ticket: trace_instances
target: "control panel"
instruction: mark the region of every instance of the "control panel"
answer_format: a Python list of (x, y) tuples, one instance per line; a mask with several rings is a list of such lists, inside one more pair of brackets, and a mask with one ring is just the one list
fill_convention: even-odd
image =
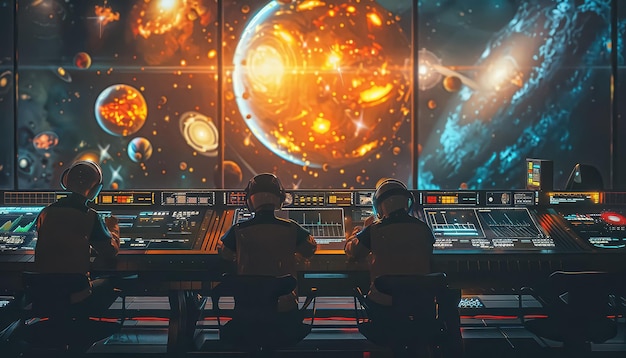
[[(454, 191), (412, 191), (414, 201), (411, 212), (430, 226), (436, 239), (434, 246), (435, 254), (514, 253), (601, 252), (626, 249), (626, 193), (610, 192), (542, 192), (526, 190)], [(246, 206), (246, 196), (243, 190), (130, 190), (126, 191), (103, 191), (91, 205), (103, 217), (113, 215), (119, 219), (122, 253), (162, 253), (171, 251), (215, 254), (220, 237), (234, 224), (253, 218)], [(373, 214), (372, 204), (375, 190), (288, 190), (281, 210), (277, 211), (277, 216), (296, 221), (312, 233), (323, 253), (342, 254), (345, 241), (355, 227), (360, 226)], [(26, 192), (8, 191), (3, 193), (0, 208), (0, 251), (33, 250), (37, 241), (36, 221), (38, 214), (45, 206), (67, 196), (68, 192)]]

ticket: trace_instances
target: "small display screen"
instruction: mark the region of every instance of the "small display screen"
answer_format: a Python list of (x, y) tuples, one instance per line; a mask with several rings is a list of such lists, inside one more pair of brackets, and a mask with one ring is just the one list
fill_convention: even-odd
[(45, 207), (39, 206), (37, 207), (0, 207), (0, 251), (23, 249), (34, 249), (37, 238), (36, 225), (38, 214)]
[(554, 241), (539, 227), (526, 208), (424, 208), (424, 220), (430, 227), (436, 239), (434, 250), (538, 250), (555, 248)]
[[(314, 238), (322, 250), (339, 250), (343, 249), (346, 238), (344, 220), (344, 212), (342, 208), (333, 208), (329, 209), (292, 209), (276, 211), (276, 216), (293, 220), (309, 231)], [(255, 215), (247, 209), (241, 208), (236, 210), (235, 219), (234, 224), (251, 219)]]
[(559, 213), (568, 223), (576, 234), (582, 239), (587, 241), (591, 245), (597, 248), (606, 249), (621, 249), (626, 247), (626, 209), (621, 207), (583, 208), (578, 207), (569, 209), (559, 208)]
[(134, 211), (125, 210), (107, 211), (100, 211), (99, 214), (103, 217), (112, 215), (118, 218), (120, 230), (120, 249), (125, 250), (189, 250), (194, 249), (197, 239), (202, 237), (202, 224), (205, 214), (210, 214), (211, 210), (197, 209), (199, 210), (156, 210)]

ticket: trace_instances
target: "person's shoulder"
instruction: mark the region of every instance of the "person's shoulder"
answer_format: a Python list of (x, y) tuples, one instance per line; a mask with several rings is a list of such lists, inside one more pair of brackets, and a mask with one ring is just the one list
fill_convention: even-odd
[(82, 201), (74, 195), (72, 195), (65, 197), (61, 198), (47, 206), (45, 209), (52, 208), (70, 208), (79, 210), (83, 211), (94, 210), (90, 208)]

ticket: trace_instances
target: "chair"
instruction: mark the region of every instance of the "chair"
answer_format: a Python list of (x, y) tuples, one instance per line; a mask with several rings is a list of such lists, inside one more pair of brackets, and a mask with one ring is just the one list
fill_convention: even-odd
[(603, 179), (598, 169), (594, 166), (586, 164), (576, 164), (571, 173), (566, 183), (565, 190), (569, 191), (600, 190), (604, 189)]
[[(548, 276), (547, 281), (535, 288), (529, 288), (525, 287), (521, 289), (521, 294), (530, 294), (544, 306), (548, 317), (542, 319), (524, 320), (523, 313), (521, 316), (524, 326), (531, 332), (540, 337), (563, 343), (563, 349), (567, 356), (586, 356), (591, 350), (590, 343), (602, 343), (617, 335), (617, 323), (615, 319), (617, 315), (616, 295), (618, 288), (618, 280), (614, 275), (606, 272), (588, 271), (573, 272), (557, 271)], [(522, 307), (522, 295), (520, 295), (520, 307)]]
[[(437, 351), (445, 356), (460, 357), (463, 353), (458, 308), (458, 303), (460, 299), (460, 292), (448, 290), (445, 272), (423, 275), (384, 275), (375, 279), (374, 284), (378, 291), (392, 296), (392, 306), (382, 306), (370, 300), (357, 287), (355, 305), (358, 329), (366, 338), (375, 344), (391, 348), (396, 356), (431, 356)], [(358, 309), (357, 300), (364, 309)]]
[[(231, 347), (242, 349), (250, 353), (260, 355), (269, 354), (276, 349), (295, 344), (305, 338), (311, 330), (313, 324), (315, 312), (315, 289), (308, 295), (302, 307), (292, 312), (279, 312), (277, 308), (278, 298), (291, 293), (295, 289), (297, 282), (293, 276), (287, 275), (278, 277), (258, 275), (225, 275), (222, 281), (210, 292), (213, 310), (217, 317), (221, 342)], [(222, 325), (223, 312), (219, 306), (219, 298), (226, 297), (234, 297), (235, 307), (230, 313), (232, 320)], [(303, 319), (311, 317), (311, 323), (304, 323)], [(313, 302), (312, 311), (307, 310)]]
[(121, 323), (89, 319), (90, 313), (88, 307), (79, 303), (90, 291), (90, 282), (88, 277), (81, 274), (23, 272), (23, 279), (24, 297), (25, 305), (20, 323), (11, 339), (19, 342), (31, 351), (57, 352), (62, 351), (79, 353), (84, 352), (94, 343), (113, 334), (121, 329)]

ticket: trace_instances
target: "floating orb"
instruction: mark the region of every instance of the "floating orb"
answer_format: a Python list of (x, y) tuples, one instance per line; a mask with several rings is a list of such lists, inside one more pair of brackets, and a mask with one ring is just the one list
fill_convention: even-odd
[(54, 71), (54, 72), (57, 76), (59, 78), (65, 82), (70, 83), (72, 82), (72, 78), (70, 74), (62, 67), (57, 67)]
[(232, 79), (235, 99), (240, 113), (250, 131), (268, 150), (285, 160), (298, 165), (321, 169), (325, 163), (334, 168), (349, 165), (372, 155), (391, 142), (410, 103), (406, 94), (411, 87), (410, 66), (411, 53), (408, 39), (394, 16), (373, 0), (361, 0), (334, 6), (331, 11), (324, 1), (271, 1), (253, 16), (244, 29), (234, 52)]
[(392, 150), (393, 154), (397, 156), (398, 155), (401, 153), (401, 148), (397, 146), (394, 146)]
[(431, 110), (436, 108), (437, 107), (437, 103), (436, 101), (431, 99), (432, 100), (429, 100), (427, 104), (429, 109), (431, 109)]
[(98, 123), (103, 130), (111, 135), (120, 136), (127, 136), (136, 133), (144, 124), (147, 117), (147, 105), (143, 96), (140, 91), (133, 87), (125, 84), (115, 84), (107, 88), (100, 93), (95, 103), (95, 116)]
[(59, 141), (59, 138), (57, 134), (51, 131), (46, 131), (38, 134), (34, 137), (32, 142), (34, 147), (38, 150), (48, 150), (57, 145)]
[(179, 121), (179, 128), (183, 137), (189, 146), (200, 154), (209, 157), (216, 157), (218, 153), (219, 139), (219, 134), (216, 126), (212, 119), (200, 113), (192, 111), (181, 114)]
[(446, 91), (451, 92), (457, 92), (461, 89), (462, 82), (460, 78), (456, 76), (446, 76), (443, 81), (443, 86)]
[(188, 165), (186, 164), (188, 163), (184, 162), (185, 161), (179, 163), (179, 168), (181, 171), (185, 171), (186, 170)]
[(4, 71), (0, 76), (0, 95), (6, 94), (7, 93), (11, 90), (13, 81), (12, 72), (10, 71)]
[[(224, 188), (240, 188), (242, 184), (243, 180), (243, 175), (242, 171), (240, 167), (235, 161), (225, 160), (222, 165), (224, 174)], [(218, 169), (217, 164), (214, 168), (214, 183), (219, 183), (221, 178)]]
[(115, 181), (113, 181), (110, 186), (112, 190), (118, 190), (119, 188), (119, 183)]
[(74, 57), (73, 61), (75, 66), (76, 67), (80, 69), (89, 69), (92, 63), (92, 60), (89, 54), (85, 52), (78, 52)]
[(151, 156), (153, 152), (153, 147), (149, 140), (143, 137), (136, 137), (129, 142), (127, 148), (127, 153), (130, 159), (134, 162), (142, 163), (148, 160)]
[(436, 55), (429, 51), (425, 49), (421, 49), (418, 53), (418, 62), (417, 69), (418, 81), (418, 85), (419, 89), (423, 91), (432, 88), (440, 81), (442, 77), (441, 73), (437, 70), (438, 66), (441, 66), (441, 61)]
[(31, 155), (27, 153), (21, 153), (18, 155), (17, 164), (18, 170), (22, 173), (31, 175), (34, 171), (34, 162), (35, 162)]

